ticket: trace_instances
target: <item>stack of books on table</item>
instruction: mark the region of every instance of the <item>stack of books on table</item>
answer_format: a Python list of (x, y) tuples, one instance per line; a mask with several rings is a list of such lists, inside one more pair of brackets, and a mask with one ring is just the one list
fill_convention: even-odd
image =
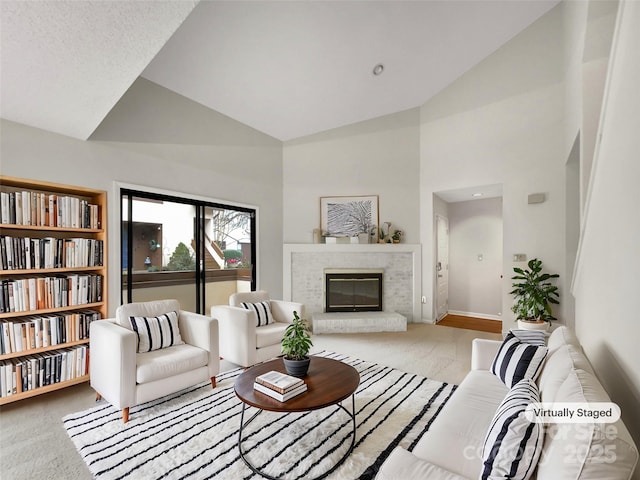
[(278, 401), (283, 402), (303, 393), (307, 390), (307, 385), (303, 380), (277, 371), (271, 371), (256, 377), (254, 384), (255, 390), (270, 396)]

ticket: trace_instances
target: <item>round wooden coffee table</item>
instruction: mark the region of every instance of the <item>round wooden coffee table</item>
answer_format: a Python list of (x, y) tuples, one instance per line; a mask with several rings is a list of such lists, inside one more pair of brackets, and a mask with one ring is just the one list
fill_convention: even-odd
[[(356, 435), (355, 404), (354, 393), (360, 382), (360, 378), (356, 369), (342, 362), (324, 357), (312, 356), (308, 374), (303, 379), (307, 385), (307, 391), (295, 397), (284, 402), (280, 402), (265, 394), (254, 390), (254, 382), (256, 377), (270, 371), (277, 371), (286, 373), (282, 359), (279, 358), (256, 365), (246, 370), (236, 379), (234, 387), (235, 393), (242, 402), (242, 409), (238, 442), (240, 456), (248, 467), (254, 472), (266, 478), (278, 480), (254, 467), (246, 457), (242, 445), (244, 428), (260, 414), (265, 410), (284, 413), (310, 411), (336, 405), (350, 416), (352, 423), (351, 443), (345, 454), (331, 469), (314, 480), (325, 478), (344, 462), (353, 449)], [(244, 416), (247, 405), (255, 407), (259, 410), (245, 422)], [(340, 403), (351, 396), (351, 412)]]

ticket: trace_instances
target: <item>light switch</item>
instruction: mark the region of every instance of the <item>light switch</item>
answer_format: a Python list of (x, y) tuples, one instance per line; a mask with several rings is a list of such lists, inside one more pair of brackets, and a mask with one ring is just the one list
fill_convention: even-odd
[(513, 255), (513, 261), (516, 262), (525, 262), (527, 261), (527, 257), (526, 254), (519, 253)]

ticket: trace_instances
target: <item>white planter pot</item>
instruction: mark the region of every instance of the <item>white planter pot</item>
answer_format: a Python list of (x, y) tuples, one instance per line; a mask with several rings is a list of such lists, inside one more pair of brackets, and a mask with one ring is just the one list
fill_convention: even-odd
[(541, 322), (530, 322), (526, 321), (518, 320), (518, 328), (526, 330), (537, 330), (548, 331), (549, 327), (549, 322), (539, 321)]

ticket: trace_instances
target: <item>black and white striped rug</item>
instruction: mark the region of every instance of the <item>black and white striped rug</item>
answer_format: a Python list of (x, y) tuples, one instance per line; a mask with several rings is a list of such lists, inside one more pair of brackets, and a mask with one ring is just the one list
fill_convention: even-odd
[[(222, 372), (217, 378), (217, 388), (212, 389), (210, 383), (204, 383), (166, 397), (131, 408), (131, 416), (128, 424), (123, 424), (120, 411), (105, 403), (85, 411), (66, 416), (63, 420), (67, 432), (94, 476), (101, 479), (239, 479), (260, 478), (249, 469), (240, 458), (237, 445), (241, 405), (233, 390), (234, 381), (243, 369)], [(361, 380), (355, 396), (357, 434), (354, 449), (345, 462), (327, 478), (344, 480), (373, 478), (381, 464), (395, 446), (400, 445), (410, 450), (437, 415), (456, 387), (380, 365), (329, 352), (318, 354), (348, 363), (358, 370)], [(291, 479), (303, 479), (315, 477), (327, 471), (349, 448), (352, 423), (347, 414), (338, 407), (330, 407), (319, 411), (284, 414), (263, 411), (245, 430), (243, 446), (251, 462), (273, 477)], [(249, 407), (245, 414), (245, 420), (256, 411)], [(351, 400), (344, 403), (351, 411)]]

